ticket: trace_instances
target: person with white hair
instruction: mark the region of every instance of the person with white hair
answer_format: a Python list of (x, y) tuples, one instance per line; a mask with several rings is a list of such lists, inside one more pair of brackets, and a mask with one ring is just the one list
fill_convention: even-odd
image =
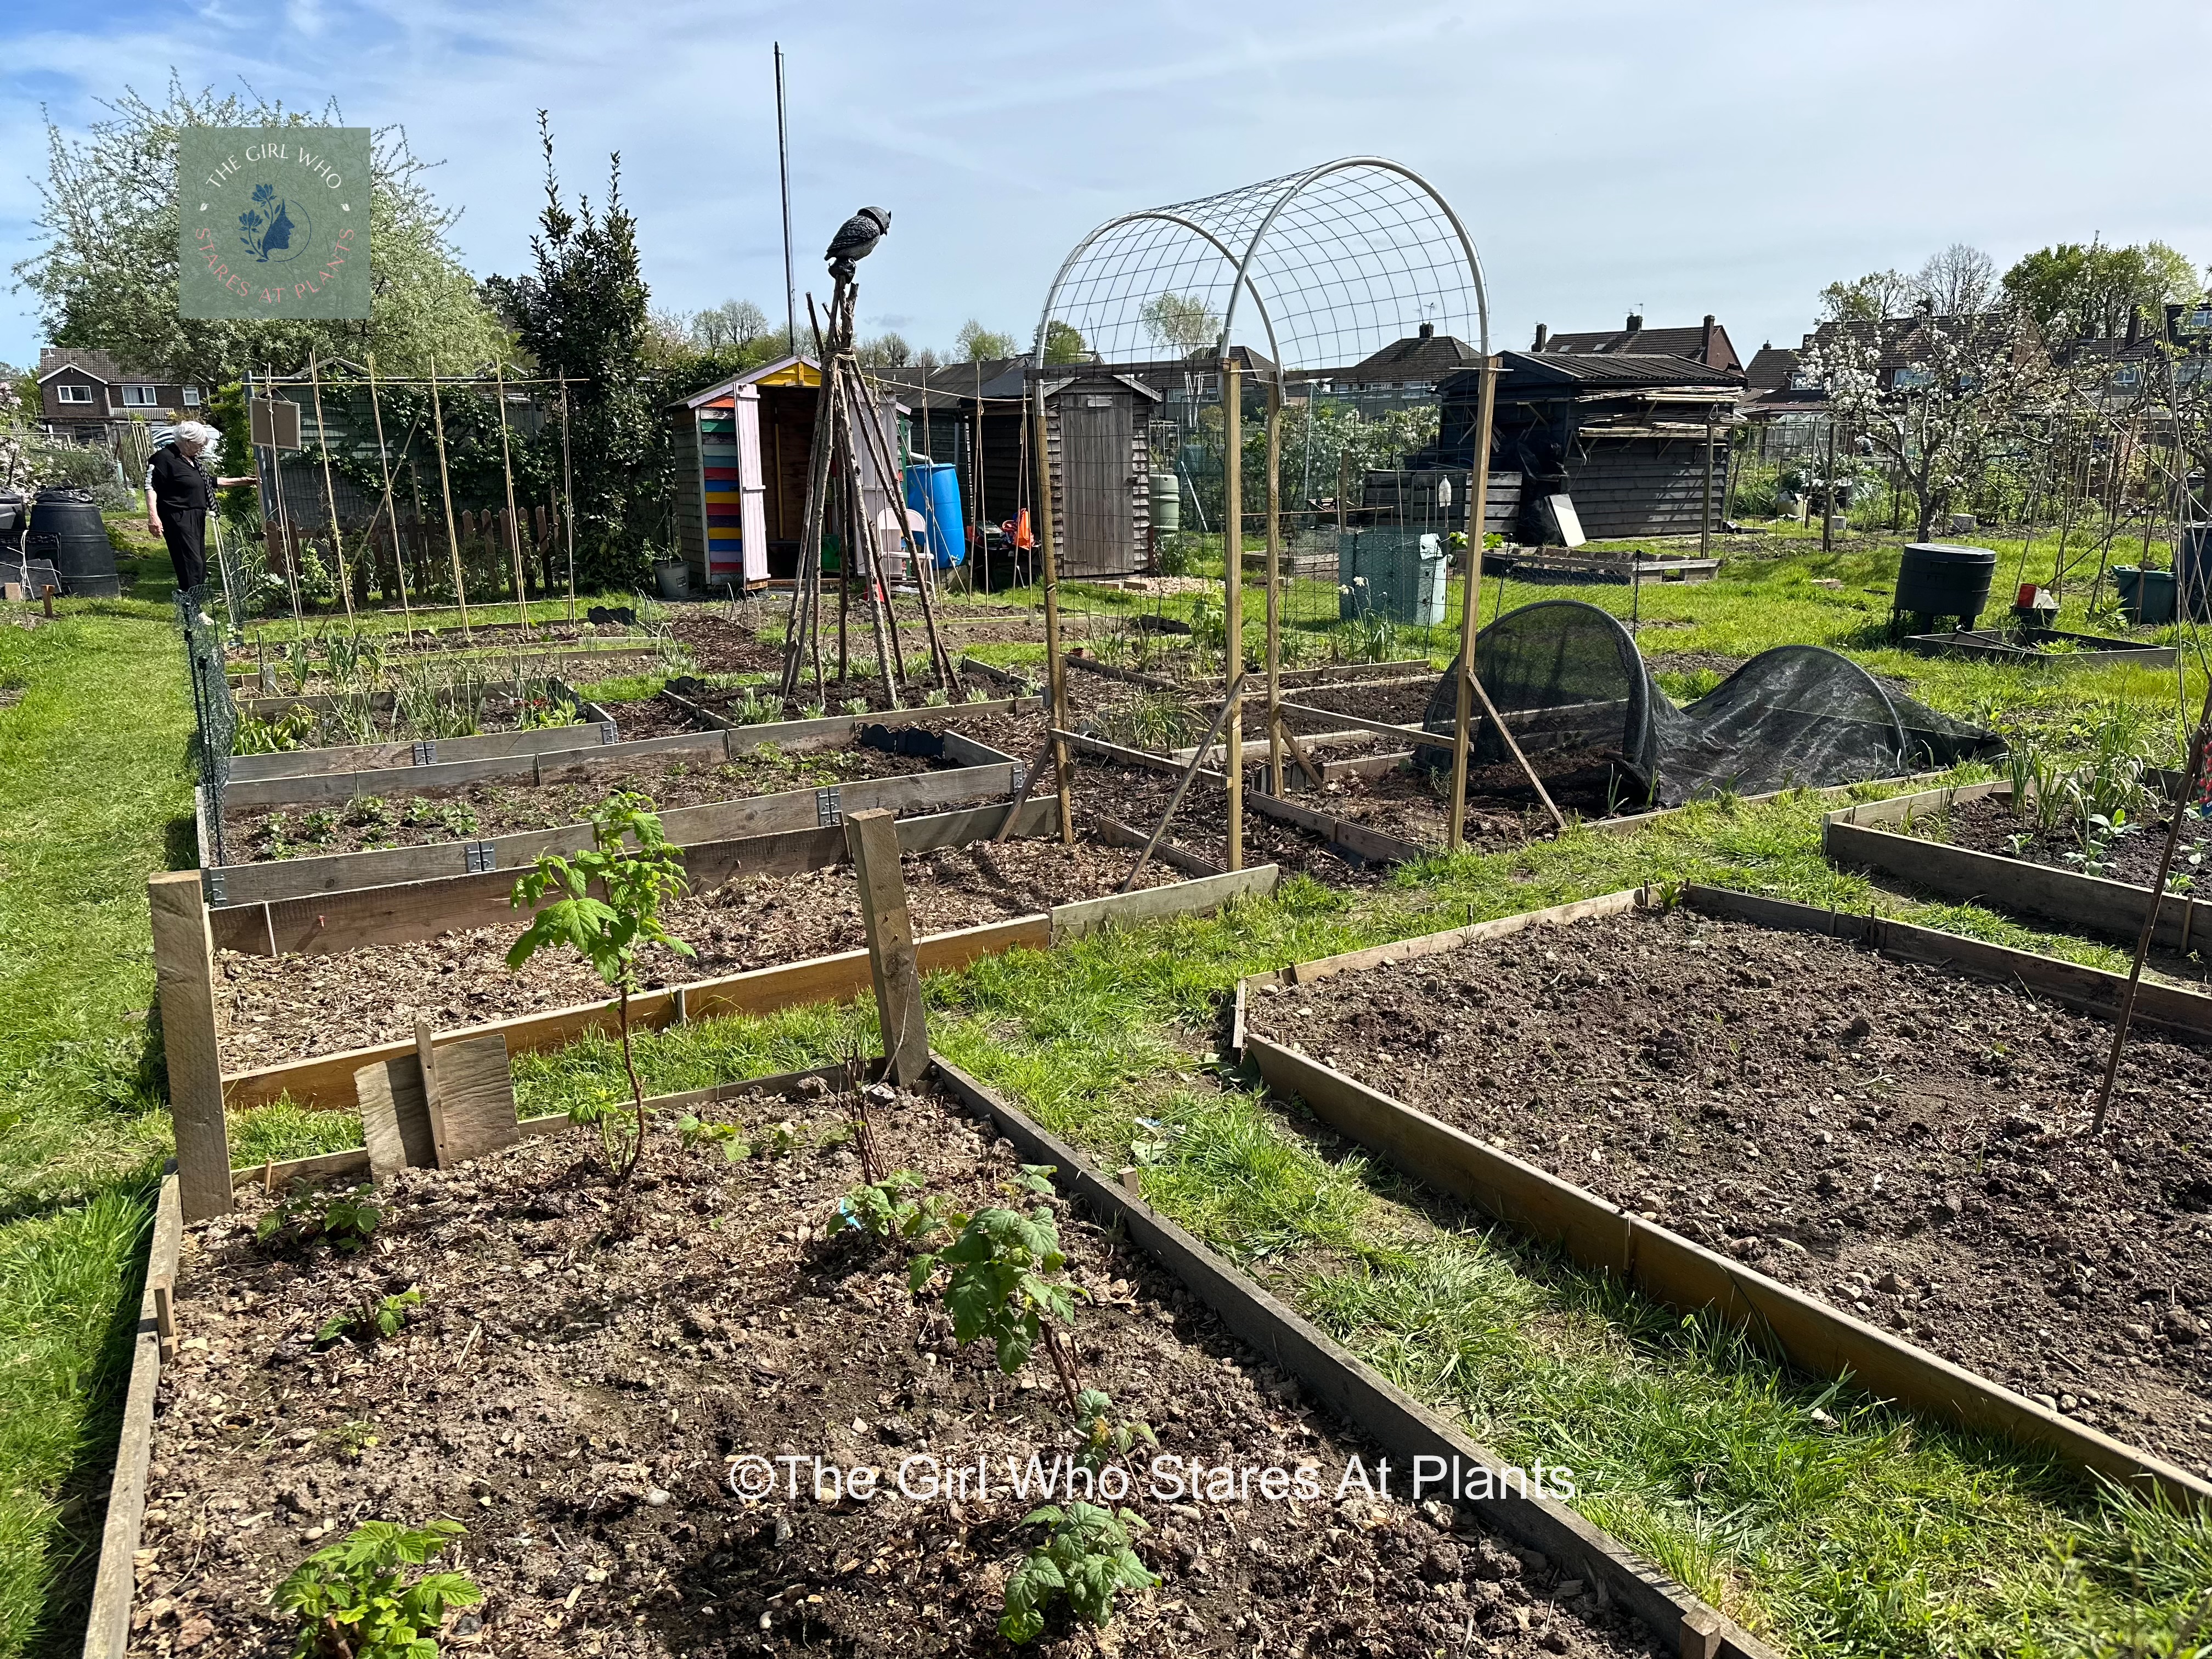
[(220, 434), (213, 428), (198, 421), (176, 423), (152, 454), (147, 474), (148, 528), (150, 533), (165, 540), (171, 556), (179, 592), (191, 592), (206, 580), (206, 518), (214, 503), (213, 489), (255, 482), (250, 478), (211, 477), (198, 459), (204, 454), (211, 464), (220, 451)]

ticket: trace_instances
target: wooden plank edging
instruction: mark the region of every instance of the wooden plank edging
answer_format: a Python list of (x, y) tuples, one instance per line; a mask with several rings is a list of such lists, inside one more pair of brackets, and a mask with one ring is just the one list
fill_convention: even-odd
[[(1237, 983), (1231, 1036), (1276, 1095), (1300, 1098), (1324, 1121), (1419, 1181), (1567, 1253), (1581, 1265), (1613, 1273), (1658, 1303), (1753, 1329), (1790, 1363), (1816, 1376), (1848, 1378), (1870, 1394), (1977, 1432), (1996, 1435), (2109, 1479), (2142, 1497), (2155, 1492), (2196, 1511), (2212, 1513), (2212, 1483), (2058, 1413), (1638, 1216), (1296, 1050), (1244, 1031), (1247, 990), (1317, 979), (1449, 951), (1534, 926), (1557, 926), (1652, 903), (1650, 890), (1630, 890), (1250, 975)], [(1692, 884), (1683, 902), (1702, 913), (1855, 940), (1887, 953), (2009, 981), (2097, 1012), (2076, 975), (2112, 981), (2102, 992), (2116, 1004), (2123, 977), (1920, 927)], [(2212, 1040), (2212, 998), (2179, 993), (2194, 1005), (2136, 1017)], [(1954, 962), (1951, 946), (1975, 946)]]
[(168, 1318), (181, 1243), (182, 1213), (178, 1176), (164, 1176), (157, 1201), (120, 1431), (82, 1652), (85, 1659), (123, 1659), (130, 1643), (130, 1619), (136, 1585), (136, 1558), (144, 1516), (159, 1382), (163, 1361), (163, 1320)]
[[(1393, 1384), (1164, 1215), (1094, 1171), (1079, 1152), (943, 1056), (933, 1054), (935, 1073), (971, 1113), (989, 1121), (1012, 1143), (1023, 1162), (1055, 1165), (1055, 1180), (1105, 1225), (1125, 1228), (1129, 1238), (1213, 1311), (1240, 1341), (1291, 1376), (1336, 1417), (1412, 1467), (1416, 1457), (1495, 1470), (1515, 1467)], [(1646, 1625), (1662, 1644), (1683, 1652), (1731, 1655), (1736, 1659), (1779, 1659), (1771, 1648), (1556, 1499), (1504, 1492), (1488, 1498), (1460, 1500), (1490, 1528), (1542, 1553), (1577, 1576), (1602, 1585), (1611, 1598)]]

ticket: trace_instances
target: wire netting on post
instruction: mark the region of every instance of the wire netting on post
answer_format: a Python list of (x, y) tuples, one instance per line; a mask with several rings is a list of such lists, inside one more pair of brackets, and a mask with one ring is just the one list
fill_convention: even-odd
[(228, 862), (223, 837), (222, 793), (228, 783), (238, 717), (225, 671), (222, 626), (213, 621), (209, 605), (213, 595), (206, 585), (175, 594), (175, 603), (186, 651), (198, 740), (198, 758), (204, 802), (204, 821), (210, 825), (214, 838), (213, 854), (217, 866)]
[[(1030, 372), (1044, 413), (1044, 479), (1062, 536), (1060, 573), (1068, 581), (1142, 579), (1139, 599), (1086, 618), (1093, 653), (1184, 684), (1225, 686), (1244, 663), (1261, 670), (1267, 687), (1257, 732), (1270, 742), (1268, 787), (1280, 787), (1281, 673), (1429, 656), (1453, 645), (1450, 567), (1468, 519), (1469, 468), (1449, 465), (1437, 452), (1437, 381), (1489, 359), (1486, 296), (1473, 239), (1443, 198), (1415, 172), (1385, 158), (1352, 156), (1231, 191), (1112, 217), (1078, 242), (1057, 271), (1039, 319)], [(1233, 562), (1245, 620), (1243, 639), (1226, 640)], [(1235, 419), (1223, 404), (1231, 382), (1242, 383)]]

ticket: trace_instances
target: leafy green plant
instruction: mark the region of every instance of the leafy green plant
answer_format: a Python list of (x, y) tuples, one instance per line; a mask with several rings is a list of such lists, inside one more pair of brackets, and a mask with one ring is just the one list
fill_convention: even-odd
[(465, 801), (447, 804), (437, 815), (437, 821), (450, 836), (460, 838), (474, 836), (479, 832), (480, 820), (474, 808)]
[(690, 1146), (718, 1145), (729, 1163), (741, 1162), (752, 1156), (753, 1149), (744, 1124), (717, 1122), (687, 1115), (679, 1119), (677, 1126), (682, 1143)]
[(243, 715), (238, 720), (233, 739), (233, 753), (238, 755), (283, 752), (305, 747), (315, 732), (318, 721), (314, 711), (304, 705), (296, 703), (270, 720), (251, 715)]
[(998, 1632), (1008, 1642), (1022, 1645), (1042, 1633), (1053, 1603), (1064, 1598), (1072, 1612), (1102, 1629), (1111, 1620), (1116, 1593), (1149, 1589), (1159, 1583), (1134, 1553), (1131, 1534), (1146, 1527), (1135, 1512), (1073, 1501), (1064, 1509), (1045, 1504), (1024, 1517), (1023, 1525), (1044, 1525), (1050, 1529), (1044, 1542), (1032, 1549), (1007, 1579)]
[(410, 799), (402, 816), (402, 821), (407, 827), (427, 828), (439, 823), (440, 808), (427, 797), (417, 796)]
[(1165, 690), (1143, 689), (1099, 711), (1094, 720), (1097, 732), (1108, 741), (1131, 748), (1164, 751), (1190, 744), (1204, 728), (1194, 706), (1181, 694)]
[(2063, 861), (2075, 866), (2083, 874), (2103, 877), (2115, 866), (2116, 861), (2110, 854), (2112, 844), (2121, 837), (2135, 831), (2136, 826), (2130, 822), (2124, 808), (2115, 808), (2110, 816), (2095, 812), (2089, 815), (2082, 831), (2081, 850), (2063, 854)]
[[(940, 1266), (948, 1271), (942, 1296), (959, 1345), (986, 1338), (993, 1343), (1001, 1372), (1012, 1376), (1022, 1369), (1041, 1341), (1051, 1360), (1071, 1410), (1078, 1400), (1073, 1359), (1049, 1320), (1071, 1326), (1076, 1288), (1059, 1280), (1066, 1265), (1051, 1208), (1041, 1203), (1026, 1212), (1002, 1206), (945, 1215), (945, 1224), (958, 1235), (945, 1249), (919, 1255), (909, 1266), (909, 1292), (919, 1296), (932, 1284)], [(1049, 1196), (1052, 1166), (1024, 1165), (1018, 1189)]]
[(848, 716), (856, 718), (866, 714), (869, 711), (869, 705), (866, 697), (857, 696), (846, 700), (841, 706), (841, 712)]
[(358, 1309), (335, 1316), (319, 1328), (314, 1340), (318, 1346), (327, 1347), (343, 1340), (365, 1345), (396, 1336), (406, 1327), (413, 1311), (422, 1304), (421, 1290), (410, 1286), (407, 1291), (366, 1302)]
[(303, 811), (300, 823), (300, 839), (304, 843), (313, 846), (327, 846), (334, 841), (340, 820), (338, 813), (333, 810), (317, 808)]
[(1095, 1474), (1109, 1463), (1124, 1458), (1139, 1441), (1158, 1447), (1157, 1434), (1148, 1424), (1138, 1419), (1116, 1420), (1110, 1395), (1099, 1389), (1085, 1388), (1079, 1391), (1075, 1408), (1076, 1425), (1082, 1439), (1079, 1455), (1083, 1465)]
[(365, 1522), (341, 1540), (311, 1555), (276, 1589), (275, 1607), (298, 1620), (292, 1659), (438, 1659), (438, 1635), (451, 1612), (482, 1602), (483, 1592), (467, 1574), (447, 1571), (412, 1574), (466, 1534), (459, 1522), (442, 1518), (415, 1528), (385, 1521)]
[(933, 1195), (908, 1197), (926, 1186), (923, 1177), (909, 1170), (898, 1170), (882, 1179), (854, 1188), (839, 1200), (838, 1215), (846, 1224), (882, 1240), (912, 1240), (927, 1237), (944, 1229), (945, 1223), (941, 1200)]
[(667, 841), (649, 798), (632, 792), (617, 792), (595, 810), (591, 819), (595, 846), (570, 858), (547, 852), (518, 878), (510, 900), (514, 908), (541, 906), (508, 953), (509, 969), (517, 969), (542, 951), (565, 946), (584, 959), (616, 994), (622, 1053), (632, 1097), (632, 1127), (626, 1134), (604, 1109), (587, 1115), (599, 1132), (609, 1170), (617, 1182), (627, 1182), (643, 1153), (648, 1116), (632, 1047), (629, 1000), (639, 986), (638, 957), (647, 946), (659, 946), (689, 958), (696, 955), (691, 946), (666, 930), (662, 908), (684, 890), (681, 850)]
[(341, 1254), (355, 1254), (368, 1246), (382, 1220), (382, 1210), (365, 1192), (332, 1196), (312, 1192), (295, 1194), (258, 1220), (256, 1230), (257, 1241), (277, 1249), (301, 1249), (319, 1240)]
[(352, 802), (347, 815), (348, 822), (364, 828), (388, 828), (393, 823), (393, 817), (388, 804), (380, 797), (370, 795), (357, 797)]

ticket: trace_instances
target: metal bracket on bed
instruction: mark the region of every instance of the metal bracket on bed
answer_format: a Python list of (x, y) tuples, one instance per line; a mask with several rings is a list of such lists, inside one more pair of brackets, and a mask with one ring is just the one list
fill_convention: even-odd
[(599, 722), (599, 742), (603, 745), (616, 744), (619, 740), (616, 722), (611, 719)]
[(414, 766), (428, 766), (436, 763), (436, 740), (418, 740), (412, 744), (411, 762)]
[(497, 868), (496, 843), (490, 841), (481, 841), (464, 844), (465, 872), (477, 873), (492, 872)]
[(841, 787), (833, 786), (817, 789), (817, 827), (828, 827), (843, 823)]
[(217, 868), (203, 871), (203, 880), (205, 902), (213, 906), (221, 906), (227, 902), (226, 884), (224, 872)]

